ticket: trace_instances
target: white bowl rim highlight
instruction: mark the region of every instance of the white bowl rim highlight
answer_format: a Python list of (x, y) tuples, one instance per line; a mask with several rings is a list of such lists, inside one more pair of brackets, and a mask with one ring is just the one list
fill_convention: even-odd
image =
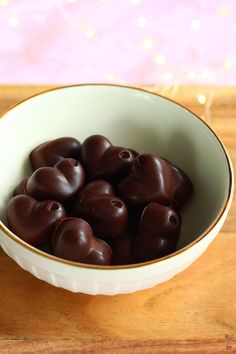
[(136, 268), (149, 265), (166, 260), (184, 252), (202, 240), (219, 222), (232, 198), (233, 190), (233, 180), (234, 180), (232, 163), (224, 145), (222, 141), (214, 131), (203, 119), (181, 104), (172, 99), (166, 97), (139, 87), (133, 86), (115, 84), (95, 83), (90, 83), (88, 84), (77, 84), (54, 87), (32, 95), (21, 101), (13, 105), (2, 114), (0, 116), (0, 120), (6, 117), (8, 112), (32, 98), (46, 94), (52, 91), (61, 90), (69, 88), (89, 86), (114, 87), (139, 91), (147, 94), (156, 96), (175, 104), (183, 109), (187, 111), (204, 124), (216, 138), (223, 150), (228, 166), (229, 184), (229, 188), (225, 202), (216, 218), (206, 230), (193, 241), (184, 247), (175, 252), (160, 258), (144, 262), (125, 265), (114, 265), (105, 266), (88, 264), (71, 261), (57, 257), (42, 251), (32, 246), (21, 239), (3, 224), (3, 223), (0, 219), (0, 230), (6, 234), (17, 243), (40, 256), (51, 260), (52, 261), (62, 263), (79, 268), (83, 268), (100, 270), (115, 270)]

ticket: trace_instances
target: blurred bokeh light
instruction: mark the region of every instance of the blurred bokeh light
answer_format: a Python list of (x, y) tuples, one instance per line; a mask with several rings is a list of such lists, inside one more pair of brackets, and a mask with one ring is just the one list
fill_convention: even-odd
[(236, 85), (236, 0), (216, 0), (212, 1), (202, 0), (171, 0), (167, 1), (145, 0), (42, 0), (38, 1), (26, 0), (0, 0), (0, 22), (1, 26), (0, 43), (0, 83), (23, 83), (62, 84), (96, 82), (148, 85), (168, 84), (173, 85), (198, 83)]

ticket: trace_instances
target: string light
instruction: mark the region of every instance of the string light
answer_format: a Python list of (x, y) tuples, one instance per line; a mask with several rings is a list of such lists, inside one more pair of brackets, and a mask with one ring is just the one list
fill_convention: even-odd
[(215, 91), (213, 90), (211, 90), (208, 95), (206, 103), (204, 107), (204, 112), (203, 116), (206, 121), (211, 122), (211, 109), (214, 99), (215, 95)]
[(203, 94), (199, 93), (198, 95), (197, 93), (197, 99), (200, 104), (203, 105), (206, 103), (207, 99), (207, 97)]
[(191, 26), (193, 30), (199, 30), (201, 26), (201, 24), (199, 20), (195, 19), (191, 21)]
[[(139, 42), (135, 45), (139, 45), (139, 49), (146, 50), (155, 68), (155, 63), (159, 65), (164, 65), (164, 67), (162, 70), (162, 77), (164, 86), (169, 86), (175, 83), (184, 80), (208, 82), (218, 75), (216, 75), (216, 70), (223, 72), (224, 71), (225, 78), (227, 78), (227, 74), (233, 72), (232, 67), (235, 71), (236, 67), (233, 57), (228, 58), (223, 56), (219, 62), (218, 68), (210, 69), (210, 64), (208, 63), (210, 71), (198, 69), (193, 67), (193, 71), (179, 73), (166, 66), (164, 64), (168, 61), (169, 57), (166, 58), (163, 54), (156, 52), (164, 50), (158, 48), (157, 44), (162, 43), (155, 36), (147, 33), (145, 38), (145, 29), (143, 36), (139, 37)], [(137, 16), (134, 12), (134, 21), (132, 25), (136, 26), (136, 32), (141, 30), (137, 28), (137, 26), (141, 28), (153, 28), (154, 26), (152, 17), (145, 17), (145, 13), (141, 13)], [(94, 28), (96, 29), (90, 28), (90, 24), (82, 21), (83, 19), (81, 21), (82, 35), (89, 40), (99, 37), (100, 29), (96, 27)], [(23, 17), (15, 12), (9, 14), (11, 15), (6, 16), (7, 24), (17, 32), (17, 27), (23, 26)], [(216, 15), (227, 16), (232, 12), (233, 16), (233, 4), (231, 9), (229, 6), (223, 6), (215, 7), (214, 11), (219, 23), (223, 19)], [(196, 19), (194, 15), (188, 23), (189, 29), (196, 31), (203, 28), (204, 23), (200, 16)], [(34, 19), (36, 23), (43, 24), (47, 19), (47, 15), (40, 11), (40, 12), (34, 14)], [(200, 93), (197, 96), (198, 102), (203, 105), (209, 100), (209, 94), (207, 98), (204, 94)], [(111, 73), (105, 74), (102, 76), (109, 82), (116, 81), (116, 76)], [(228, 26), (232, 36), (236, 33), (236, 22), (234, 21)], [(10, 5), (14, 3), (12, 0), (0, 0), (0, 7)], [(140, 4), (142, 0), (128, 0), (128, 3), (135, 6)], [(64, 0), (64, 2), (71, 3), (78, 3), (79, 0)], [(100, 4), (109, 2), (111, 0), (97, 0)], [(165, 72), (165, 70), (172, 70), (174, 72)], [(74, 19), (73, 14), (72, 17)]]
[(8, 21), (9, 25), (13, 27), (17, 27), (19, 24), (19, 19), (17, 17), (13, 16), (11, 17), (10, 17)]
[(225, 60), (224, 63), (224, 67), (226, 70), (230, 70), (233, 66), (233, 63), (229, 60)]
[(139, 27), (143, 27), (142, 28), (147, 26), (148, 22), (148, 20), (144, 17), (139, 17), (137, 20), (137, 24)]
[(95, 31), (92, 29), (88, 29), (87, 31), (86, 29), (85, 35), (87, 39), (92, 39), (95, 35)]
[(139, 5), (141, 1), (142, 0), (129, 0), (132, 6), (133, 5)]
[(0, 6), (7, 6), (9, 4), (10, 0), (0, 0)]
[(106, 76), (106, 79), (108, 82), (112, 82), (116, 80), (116, 76), (113, 74), (111, 73)]
[(209, 71), (205, 69), (205, 71), (204, 69), (201, 73), (202, 77), (207, 78), (211, 77), (210, 76), (210, 75)]
[(170, 72), (165, 72), (163, 75), (163, 77), (165, 81), (169, 81), (173, 79), (173, 74)]
[(157, 54), (155, 57), (155, 61), (156, 63), (161, 65), (165, 63), (166, 60), (164, 55), (160, 54)]
[(217, 13), (222, 16), (226, 16), (230, 14), (230, 9), (229, 7), (224, 5), (225, 6), (221, 6), (217, 8)]
[(143, 39), (143, 46), (145, 49), (149, 49), (153, 48), (154, 44), (153, 40), (151, 38), (147, 37)]
[(190, 80), (194, 80), (196, 77), (196, 73), (192, 71), (190, 71), (187, 75), (187, 79)]

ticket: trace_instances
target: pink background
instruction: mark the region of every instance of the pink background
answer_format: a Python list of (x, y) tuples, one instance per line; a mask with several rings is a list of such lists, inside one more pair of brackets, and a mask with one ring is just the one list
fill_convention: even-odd
[(109, 82), (147, 85), (192, 83), (221, 84), (236, 85), (236, 0), (160, 0), (20, 0), (0, 0), (0, 22), (1, 26), (0, 43), (0, 83), (53, 83), (62, 84), (92, 82)]

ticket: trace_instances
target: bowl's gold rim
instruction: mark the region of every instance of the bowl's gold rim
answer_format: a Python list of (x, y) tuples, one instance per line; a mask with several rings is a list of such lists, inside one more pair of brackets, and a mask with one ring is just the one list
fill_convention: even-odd
[(57, 87), (48, 89), (33, 95), (11, 106), (7, 111), (0, 115), (0, 119), (3, 119), (7, 114), (10, 111), (19, 105), (37, 96), (43, 95), (49, 92), (64, 89), (75, 87), (92, 86), (98, 86), (117, 87), (129, 89), (143, 92), (152, 95), (160, 97), (175, 104), (188, 111), (203, 123), (211, 132), (216, 138), (220, 144), (225, 154), (226, 159), (228, 164), (229, 174), (229, 188), (227, 197), (224, 204), (221, 209), (219, 214), (209, 227), (199, 236), (192, 242), (183, 248), (175, 252), (164, 257), (159, 258), (155, 260), (139, 263), (127, 265), (107, 266), (93, 265), (76, 262), (71, 261), (59, 258), (50, 254), (48, 254), (28, 244), (22, 240), (16, 235), (12, 232), (0, 221), (0, 229), (12, 239), (19, 244), (24, 247), (28, 249), (34, 253), (50, 260), (54, 261), (79, 268), (83, 268), (101, 270), (120, 270), (136, 268), (151, 265), (165, 260), (174, 257), (179, 254), (184, 252), (202, 240), (218, 223), (222, 217), (231, 199), (233, 192), (233, 170), (231, 161), (224, 145), (222, 141), (210, 126), (200, 117), (187, 108), (172, 99), (168, 98), (156, 93), (147, 90), (139, 87), (123, 85), (114, 84), (92, 83), (87, 84), (76, 84)]

